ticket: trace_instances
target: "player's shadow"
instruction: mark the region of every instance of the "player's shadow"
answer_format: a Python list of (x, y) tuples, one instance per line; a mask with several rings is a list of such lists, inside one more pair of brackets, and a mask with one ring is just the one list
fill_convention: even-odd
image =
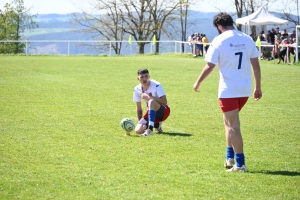
[(251, 173), (257, 173), (269, 175), (275, 175), (290, 176), (300, 176), (300, 172), (292, 171), (272, 171), (264, 170), (262, 171), (248, 171)]
[(164, 133), (159, 133), (159, 135), (163, 135), (176, 136), (189, 137), (193, 135), (191, 134), (185, 133), (181, 133), (167, 132), (162, 132)]

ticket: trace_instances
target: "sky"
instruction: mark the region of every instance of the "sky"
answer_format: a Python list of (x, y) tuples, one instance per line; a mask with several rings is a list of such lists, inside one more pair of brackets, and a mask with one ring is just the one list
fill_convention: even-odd
[[(90, 0), (23, 0), (26, 8), (31, 8), (30, 10), (31, 14), (66, 14), (76, 12), (80, 12), (80, 8), (79, 10), (78, 7), (85, 9), (89, 9), (89, 5), (88, 1), (92, 1)], [(192, 10), (197, 10), (205, 12), (218, 12), (219, 10), (215, 8), (213, 4), (207, 3), (203, 3), (201, 7), (200, 6), (192, 8)], [(11, 2), (13, 0), (0, 0), (0, 9), (4, 7), (5, 3)], [(227, 12), (228, 10), (228, 5), (231, 5), (231, 0), (223, 0), (224, 7), (227, 7)], [(220, 0), (217, 5), (220, 6)], [(232, 7), (234, 9), (235, 9), (233, 5)]]
[[(80, 12), (80, 8), (86, 11), (91, 10), (90, 4), (87, 2), (95, 2), (95, 0), (23, 0), (26, 8), (31, 8), (30, 11), (31, 14), (66, 14), (76, 12)], [(235, 12), (235, 7), (232, 2), (234, 0), (206, 0), (201, 3), (201, 6), (190, 7), (192, 8), (190, 9), (205, 12), (217, 12), (221, 11), (215, 7), (222, 8), (226, 8), (225, 11), (228, 12)], [(0, 9), (4, 7), (5, 4), (13, 0), (0, 0)], [(269, 6), (269, 10), (275, 11), (277, 7), (274, 3)]]

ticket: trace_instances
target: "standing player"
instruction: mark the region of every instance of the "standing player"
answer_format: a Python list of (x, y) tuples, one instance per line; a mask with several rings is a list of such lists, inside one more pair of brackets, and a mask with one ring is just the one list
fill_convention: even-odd
[[(249, 96), (251, 96), (252, 81), (251, 66), (252, 65), (255, 80), (254, 99), (258, 100), (262, 97), (261, 84), (261, 76), (260, 67), (258, 59), (259, 53), (252, 38), (241, 32), (234, 29), (232, 17), (226, 13), (221, 12), (214, 17), (213, 23), (220, 34), (213, 40), (205, 58), (207, 63), (193, 86), (195, 91), (199, 93), (199, 87), (202, 82), (212, 71), (216, 65), (218, 65), (220, 76), (218, 96), (219, 98), (219, 104), (223, 112), (223, 117), (226, 135), (226, 140), (227, 146), (226, 153), (225, 168), (231, 168), (225, 171), (234, 172), (236, 171), (245, 172), (246, 168), (243, 147), (243, 141), (240, 129), (239, 112), (246, 103)], [(236, 160), (236, 164), (235, 165), (234, 156)]]
[[(138, 75), (138, 79), (141, 83), (134, 88), (133, 98), (133, 102), (136, 102), (136, 108), (137, 116), (139, 121), (135, 129), (136, 133), (141, 134), (141, 136), (148, 136), (153, 135), (153, 128), (156, 128), (158, 133), (162, 132), (161, 126), (161, 122), (167, 119), (170, 113), (170, 109), (167, 104), (167, 100), (166, 95), (161, 84), (154, 80), (150, 80), (149, 70), (145, 69), (139, 69), (137, 73)], [(143, 117), (142, 103), (141, 102), (143, 98), (146, 102), (147, 111)]]

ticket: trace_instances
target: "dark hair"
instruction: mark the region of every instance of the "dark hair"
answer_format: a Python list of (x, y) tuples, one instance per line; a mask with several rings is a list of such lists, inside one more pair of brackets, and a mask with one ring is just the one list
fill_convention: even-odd
[(140, 68), (142, 69), (139, 69), (137, 73), (138, 75), (145, 74), (149, 73), (150, 72), (146, 69), (144, 68)]
[(213, 24), (216, 28), (218, 24), (219, 25), (220, 25), (224, 27), (229, 26), (233, 26), (233, 21), (232, 17), (228, 14), (224, 12), (221, 12), (219, 13), (214, 17)]

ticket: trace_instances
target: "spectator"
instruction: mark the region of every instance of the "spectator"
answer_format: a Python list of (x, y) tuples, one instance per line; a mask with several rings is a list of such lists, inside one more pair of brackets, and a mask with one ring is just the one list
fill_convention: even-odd
[[(292, 49), (291, 52), (294, 56), (294, 60), (293, 63), (295, 63), (296, 59), (296, 49), (297, 47), (296, 38), (294, 38), (290, 41), (292, 41), (292, 45), (291, 43), (290, 45)], [(300, 57), (300, 48), (298, 48), (298, 61)]]
[(282, 36), (286, 39), (288, 39), (288, 35), (289, 36), (286, 29), (285, 28), (281, 34), (281, 36)]
[(273, 28), (270, 35), (269, 35), (271, 42), (272, 45), (276, 44), (275, 43), (275, 38), (276, 32), (274, 28)]
[(272, 42), (270, 38), (270, 34), (272, 34), (272, 33), (269, 29), (267, 36), (266, 34), (267, 40), (267, 42), (271, 44)]
[[(199, 38), (200, 44), (199, 46), (200, 50), (199, 55), (203, 56), (204, 55), (203, 48), (203, 41), (202, 43), (203, 34), (200, 34), (200, 40)], [(201, 51), (201, 55), (200, 53)]]
[(203, 46), (204, 44), (205, 56), (208, 50), (209, 46), (208, 42), (209, 44), (209, 41), (205, 34), (203, 34), (202, 41), (203, 44), (204, 42)]
[(296, 31), (294, 29), (292, 34), (290, 34), (290, 39), (291, 41), (296, 38)]
[(285, 57), (287, 52), (287, 48), (288, 40), (286, 39), (282, 36), (281, 39), (281, 43), (278, 45), (279, 49), (279, 55), (277, 64), (280, 64), (281, 60), (285, 61)]
[(281, 42), (281, 38), (280, 40), (281, 34), (279, 33), (278, 32), (276, 36), (275, 34), (275, 40), (274, 47), (272, 53), (272, 55), (273, 59), (278, 58), (279, 54), (279, 46)]
[(281, 33), (279, 27), (277, 27), (276, 30), (276, 34)]
[(188, 40), (191, 52), (192, 52), (193, 55), (194, 53), (194, 46), (193, 39), (195, 35), (194, 34), (190, 34), (192, 35), (188, 36)]
[(200, 56), (200, 51), (202, 51), (201, 46), (203, 49), (203, 46), (201, 38), (199, 33), (196, 33), (195, 35), (195, 39), (194, 39), (196, 46), (195, 51), (196, 51), (194, 55), (194, 57)]
[(266, 41), (266, 36), (264, 32), (265, 31), (261, 31), (260, 38), (261, 41)]

